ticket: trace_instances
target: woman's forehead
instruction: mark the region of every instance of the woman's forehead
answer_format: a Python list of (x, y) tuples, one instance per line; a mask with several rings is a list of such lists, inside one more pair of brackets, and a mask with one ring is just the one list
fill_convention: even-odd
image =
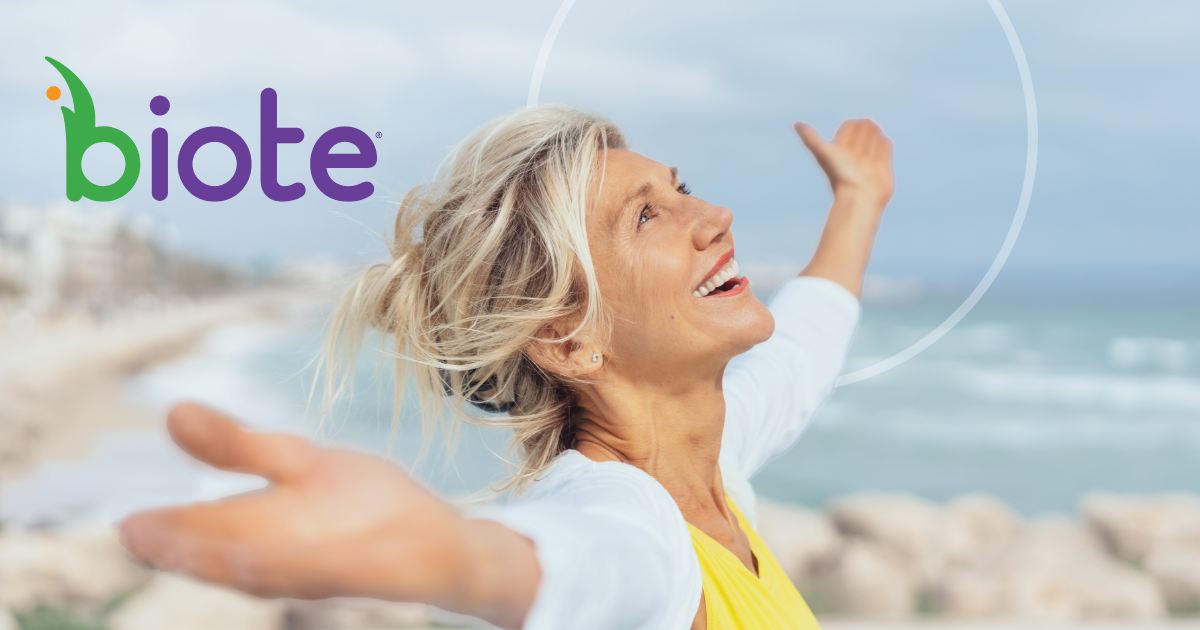
[(678, 169), (673, 166), (669, 167), (659, 162), (631, 150), (619, 149), (607, 151), (599, 199), (602, 205), (609, 206), (609, 210), (618, 211), (639, 198), (650, 195), (656, 187), (675, 187), (678, 177)]
[(605, 155), (605, 170), (632, 176), (640, 174), (647, 175), (666, 175), (669, 179), (674, 177), (677, 171), (676, 167), (669, 167), (653, 159), (634, 151), (626, 149), (609, 149)]

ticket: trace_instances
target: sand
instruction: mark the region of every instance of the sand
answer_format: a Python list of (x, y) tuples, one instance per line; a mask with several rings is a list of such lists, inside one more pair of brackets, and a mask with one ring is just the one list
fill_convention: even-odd
[(181, 356), (209, 331), (225, 324), (278, 316), (283, 295), (265, 293), (211, 299), (133, 314), (100, 325), (80, 320), (65, 320), (31, 329), (11, 330), (0, 336), (0, 485), (27, 474), (43, 461), (76, 459), (87, 454), (100, 433), (116, 430), (154, 427), (162, 422), (161, 414), (136, 403), (125, 396), (124, 387), (127, 378), (148, 367)]

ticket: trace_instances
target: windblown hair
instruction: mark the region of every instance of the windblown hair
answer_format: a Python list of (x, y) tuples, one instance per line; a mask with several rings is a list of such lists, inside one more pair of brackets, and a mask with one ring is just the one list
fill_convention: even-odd
[[(351, 286), (335, 313), (324, 349), (326, 404), (345, 394), (368, 331), (374, 328), (394, 340), (396, 421), (410, 379), (419, 394), (426, 440), (441, 421), (453, 434), (457, 421), (513, 429), (512, 449), (520, 460), (504, 488), (522, 488), (574, 441), (572, 382), (540, 368), (527, 354), (528, 345), (552, 322), (572, 322), (574, 329), (556, 342), (566, 342), (582, 332), (601, 334), (607, 329), (585, 231), (589, 192), (602, 175), (605, 151), (627, 146), (622, 132), (608, 119), (557, 104), (523, 109), (488, 122), (454, 148), (431, 183), (413, 188), (399, 205), (390, 263), (373, 265)], [(466, 404), (495, 413), (474, 413)]]

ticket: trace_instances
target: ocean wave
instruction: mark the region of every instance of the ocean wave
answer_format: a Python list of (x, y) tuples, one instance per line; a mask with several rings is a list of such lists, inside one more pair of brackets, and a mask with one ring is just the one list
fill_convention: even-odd
[(1190, 342), (1180, 339), (1118, 337), (1110, 340), (1107, 349), (1109, 362), (1112, 366), (1123, 369), (1143, 368), (1162, 369), (1170, 371), (1181, 371), (1187, 369), (1191, 363)]
[(207, 335), (195, 352), (171, 363), (155, 367), (131, 379), (127, 389), (135, 399), (155, 407), (164, 408), (185, 400), (197, 401), (220, 409), (255, 427), (276, 430), (298, 429), (302, 425), (303, 408), (299, 409), (295, 395), (277, 382), (273, 382), (255, 362), (274, 347), (294, 345), (295, 330), (278, 324), (250, 323), (222, 327)]
[(1127, 450), (1153, 450), (1169, 447), (1200, 449), (1200, 421), (1189, 417), (1166, 417), (1142, 419), (1089, 416), (1064, 417), (1058, 416), (1019, 416), (995, 414), (987, 416), (987, 421), (969, 421), (963, 418), (938, 417), (885, 419), (876, 424), (873, 430), (881, 439), (947, 447), (973, 447), (1013, 449), (1039, 449), (1066, 452), (1079, 449)]
[(1145, 376), (1093, 374), (1059, 374), (1030, 371), (1009, 371), (966, 368), (958, 372), (958, 380), (968, 392), (985, 400), (1071, 407), (1101, 407), (1124, 410), (1147, 410), (1200, 412), (1200, 379), (1178, 375)]

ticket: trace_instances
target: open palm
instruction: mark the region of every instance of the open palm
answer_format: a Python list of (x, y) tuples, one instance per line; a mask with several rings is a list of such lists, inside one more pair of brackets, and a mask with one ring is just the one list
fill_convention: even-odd
[(318, 447), (294, 435), (249, 433), (227, 416), (197, 405), (181, 405), (172, 411), (167, 422), (173, 439), (192, 456), (220, 469), (263, 476), (272, 482), (266, 489), (217, 501), (135, 514), (122, 523), (121, 532), (130, 551), (154, 567), (186, 573), (258, 595), (310, 598), (353, 595), (431, 602), (462, 578), (467, 562), (462, 544), (464, 520), (429, 492), (418, 486), (405, 471), (381, 459), (348, 451)]
[(836, 194), (844, 193), (863, 194), (867, 196), (882, 209), (894, 192), (894, 175), (892, 165), (893, 145), (876, 123), (868, 119), (852, 119), (843, 123), (836, 132), (832, 142), (824, 141), (815, 129), (801, 122), (794, 123), (795, 128), (800, 137), (825, 172)]

